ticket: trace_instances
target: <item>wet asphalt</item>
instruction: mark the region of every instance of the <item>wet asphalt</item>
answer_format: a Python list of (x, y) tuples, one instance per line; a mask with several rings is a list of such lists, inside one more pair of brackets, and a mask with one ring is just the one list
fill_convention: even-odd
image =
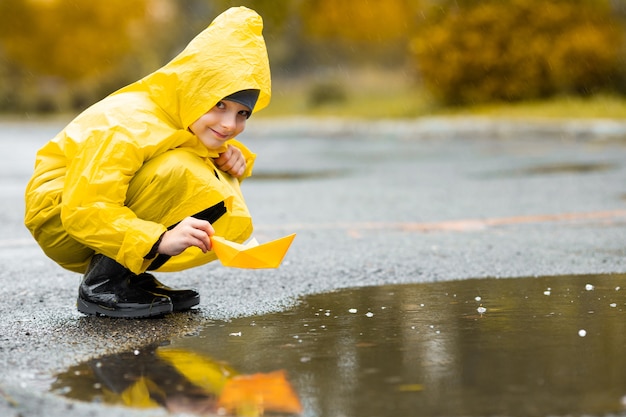
[(155, 416), (168, 414), (160, 410), (141, 411), (72, 401), (47, 392), (55, 374), (91, 357), (131, 349), (192, 332), (208, 321), (278, 311), (294, 305), (300, 296), (342, 288), (397, 283), (412, 283), (475, 278), (626, 272), (626, 121), (614, 120), (521, 121), (472, 118), (447, 119), (429, 118), (410, 121), (294, 120), (252, 119), (241, 139), (258, 154), (254, 177), (244, 183), (244, 191), (255, 222), (257, 239), (262, 242), (294, 232), (298, 235), (279, 270), (242, 270), (225, 268), (218, 263), (178, 273), (157, 276), (168, 285), (199, 288), (203, 300), (197, 310), (160, 319), (120, 320), (84, 317), (75, 310), (76, 289), (81, 276), (63, 270), (44, 256), (22, 224), (24, 187), (32, 171), (35, 151), (63, 127), (66, 120), (0, 120), (0, 397), (0, 417), (45, 416)]

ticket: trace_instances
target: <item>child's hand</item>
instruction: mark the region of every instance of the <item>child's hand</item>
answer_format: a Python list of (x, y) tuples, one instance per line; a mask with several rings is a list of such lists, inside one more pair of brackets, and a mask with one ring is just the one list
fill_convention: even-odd
[(246, 162), (240, 149), (234, 146), (229, 145), (224, 153), (220, 154), (218, 158), (214, 158), (214, 161), (217, 167), (218, 168), (234, 177), (238, 178), (242, 176), (245, 171), (246, 167)]
[(172, 229), (166, 232), (163, 236), (158, 248), (158, 253), (173, 256), (180, 254), (189, 247), (194, 246), (200, 248), (204, 254), (211, 249), (211, 243), (210, 238), (215, 232), (213, 228), (209, 222), (192, 217), (187, 217)]

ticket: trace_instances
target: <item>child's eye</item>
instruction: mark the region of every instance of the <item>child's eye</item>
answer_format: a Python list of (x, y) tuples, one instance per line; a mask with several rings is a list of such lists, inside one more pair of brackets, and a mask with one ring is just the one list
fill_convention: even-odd
[(251, 113), (250, 111), (246, 110), (241, 110), (240, 112), (239, 110), (239, 115), (241, 115), (245, 117), (246, 117), (246, 119), (250, 117)]
[(223, 101), (220, 101), (214, 106), (219, 109), (224, 109), (226, 105)]

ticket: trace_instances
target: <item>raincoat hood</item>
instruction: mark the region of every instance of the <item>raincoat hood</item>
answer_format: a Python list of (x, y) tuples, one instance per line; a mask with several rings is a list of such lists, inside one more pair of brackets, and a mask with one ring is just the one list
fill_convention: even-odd
[(269, 105), (271, 93), (270, 67), (265, 44), (262, 34), (263, 25), (262, 18), (253, 10), (243, 7), (235, 7), (229, 9), (217, 17), (205, 30), (195, 37), (181, 53), (164, 66), (141, 80), (126, 87), (115, 93), (134, 92), (147, 92), (151, 99), (156, 103), (172, 118), (172, 122), (180, 128), (187, 129), (190, 125), (222, 99), (241, 90), (258, 89), (259, 95), (253, 113)]

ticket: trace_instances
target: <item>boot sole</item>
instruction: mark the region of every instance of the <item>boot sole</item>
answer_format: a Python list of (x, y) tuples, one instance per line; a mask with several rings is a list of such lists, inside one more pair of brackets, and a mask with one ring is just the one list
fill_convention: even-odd
[(173, 312), (173, 308), (172, 304), (162, 304), (152, 305), (140, 308), (110, 309), (85, 300), (79, 297), (77, 300), (77, 307), (78, 311), (84, 314), (92, 316), (103, 316), (115, 318), (136, 318), (159, 317)]
[(197, 306), (200, 302), (200, 298), (198, 295), (197, 297), (191, 298), (187, 300), (180, 302), (173, 303), (173, 311), (176, 312), (180, 312), (188, 310), (195, 306)]

